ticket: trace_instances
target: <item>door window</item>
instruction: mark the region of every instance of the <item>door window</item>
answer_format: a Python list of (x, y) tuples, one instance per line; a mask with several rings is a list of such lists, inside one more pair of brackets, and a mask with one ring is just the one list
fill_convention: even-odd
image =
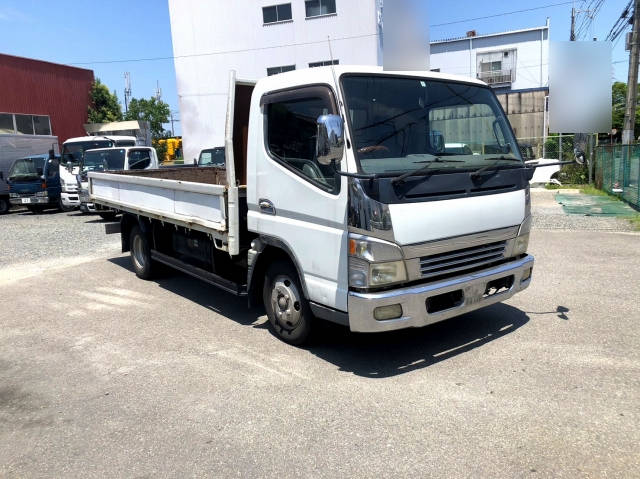
[(129, 165), (129, 169), (133, 170), (138, 169), (145, 169), (149, 167), (151, 163), (151, 159), (150, 150), (142, 149), (144, 150), (130, 150), (128, 156)]
[(59, 172), (59, 164), (57, 160), (50, 160), (48, 161), (47, 172), (47, 177), (50, 178), (54, 178)]
[(266, 145), (271, 157), (295, 173), (321, 188), (333, 193), (337, 193), (339, 189), (339, 182), (333, 166), (320, 165), (316, 160), (315, 152), (317, 128), (317, 117), (334, 112), (333, 101), (328, 89), (320, 87), (306, 89), (309, 95), (303, 90), (275, 94), (273, 98), (265, 104), (266, 130)]

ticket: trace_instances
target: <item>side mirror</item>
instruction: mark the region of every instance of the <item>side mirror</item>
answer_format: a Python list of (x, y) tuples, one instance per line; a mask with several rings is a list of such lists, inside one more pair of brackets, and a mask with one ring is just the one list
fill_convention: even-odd
[(585, 156), (586, 158), (585, 152), (580, 149), (576, 148), (574, 150), (575, 161), (582, 166), (585, 162)]
[(49, 160), (53, 160), (55, 157), (55, 151), (52, 149), (51, 148), (48, 152), (49, 156)]
[(445, 150), (445, 143), (443, 134), (439, 131), (435, 130), (431, 130), (429, 133), (429, 139), (431, 148), (437, 153), (443, 153)]
[(37, 175), (42, 177), (44, 173), (43, 170), (43, 168), (38, 168), (37, 167), (36, 172)]
[(344, 123), (342, 119), (339, 115), (321, 115), (317, 120), (316, 155), (316, 159), (320, 165), (330, 165), (332, 161), (339, 163), (342, 159), (344, 151)]
[(193, 164), (194, 166), (198, 166), (198, 161), (195, 157), (193, 160)]

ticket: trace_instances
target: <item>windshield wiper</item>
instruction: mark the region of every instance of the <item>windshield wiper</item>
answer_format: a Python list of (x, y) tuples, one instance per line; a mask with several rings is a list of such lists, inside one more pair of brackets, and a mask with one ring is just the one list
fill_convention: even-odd
[(427, 172), (433, 163), (445, 163), (464, 162), (464, 160), (443, 159), (439, 157), (434, 157), (434, 159), (421, 161), (428, 164), (416, 170), (409, 171), (395, 178), (391, 181), (393, 185), (403, 182), (407, 177), (419, 175)]
[[(513, 168), (518, 166), (511, 164), (503, 164), (501, 165), (499, 161), (495, 162), (490, 164), (482, 167), (475, 171), (470, 174), (471, 178), (477, 178), (481, 176), (485, 172), (490, 170), (494, 170), (493, 174), (502, 169), (508, 169)], [(500, 158), (500, 160), (507, 160), (516, 161), (522, 163), (518, 159), (506, 157)]]

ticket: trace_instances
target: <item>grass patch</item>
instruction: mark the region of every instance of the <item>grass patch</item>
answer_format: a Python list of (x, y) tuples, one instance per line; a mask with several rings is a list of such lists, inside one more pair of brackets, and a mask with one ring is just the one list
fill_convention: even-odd
[(629, 217), (625, 217), (632, 225), (633, 226), (635, 231), (640, 231), (640, 213), (634, 215)]
[(574, 189), (581, 189), (590, 185), (580, 184), (565, 184), (559, 185), (551, 183), (549, 183), (545, 185), (545, 189), (550, 190)]
[(589, 195), (602, 196), (608, 197), (615, 200), (620, 201), (622, 200), (618, 196), (610, 194), (608, 192), (598, 189), (592, 185), (581, 185), (580, 189), (580, 193)]

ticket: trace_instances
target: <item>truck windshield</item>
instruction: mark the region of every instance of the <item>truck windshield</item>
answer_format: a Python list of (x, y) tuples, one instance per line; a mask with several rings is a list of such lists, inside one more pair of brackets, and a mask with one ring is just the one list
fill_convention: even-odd
[(68, 164), (69, 163), (76, 165), (80, 163), (86, 150), (102, 148), (109, 148), (114, 146), (114, 142), (111, 140), (104, 139), (100, 140), (96, 140), (82, 141), (70, 143), (64, 143), (62, 153), (63, 162)]
[(225, 151), (224, 147), (216, 147), (218, 148), (208, 149), (202, 150), (199, 157), (198, 166), (208, 166), (225, 167)]
[(125, 155), (125, 149), (117, 149), (111, 149), (96, 151), (87, 151), (84, 156), (82, 167), (83, 172), (111, 170), (120, 170), (124, 169)]
[(39, 157), (27, 158), (16, 160), (11, 169), (9, 175), (9, 180), (23, 180), (36, 179), (43, 175), (44, 170), (45, 158)]
[(507, 163), (522, 162), (521, 155), (505, 116), (495, 96), (488, 87), (425, 78), (382, 75), (344, 75), (342, 81), (354, 148), (360, 170), (366, 173), (402, 173), (414, 170), (435, 159), (445, 157), (456, 160), (438, 165), (438, 170), (475, 169), (486, 166), (488, 160)]

